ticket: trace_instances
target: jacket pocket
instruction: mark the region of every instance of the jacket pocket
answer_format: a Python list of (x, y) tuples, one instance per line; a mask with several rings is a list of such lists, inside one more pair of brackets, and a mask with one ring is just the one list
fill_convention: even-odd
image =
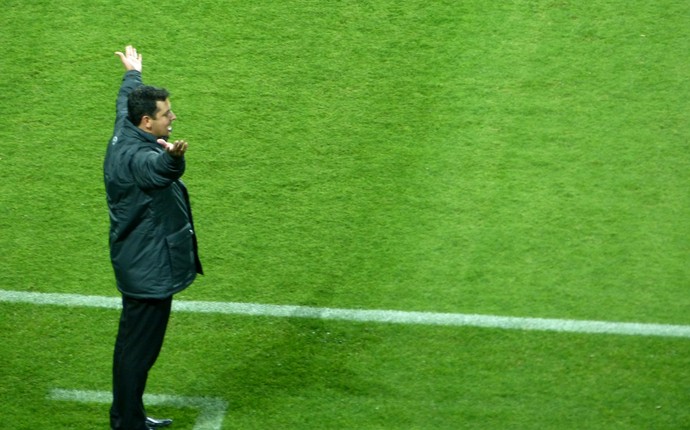
[(195, 277), (195, 263), (193, 241), (193, 231), (189, 223), (183, 229), (166, 237), (167, 246), (170, 258), (172, 281), (175, 286), (187, 282)]

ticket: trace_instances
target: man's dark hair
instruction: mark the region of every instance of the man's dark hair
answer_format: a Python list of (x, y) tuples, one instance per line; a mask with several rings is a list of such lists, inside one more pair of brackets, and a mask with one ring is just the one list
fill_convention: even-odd
[(149, 116), (155, 118), (157, 107), (156, 101), (164, 101), (169, 97), (169, 93), (166, 89), (145, 85), (138, 87), (129, 94), (127, 103), (128, 111), (128, 117), (132, 123), (136, 126), (140, 124), (143, 116)]

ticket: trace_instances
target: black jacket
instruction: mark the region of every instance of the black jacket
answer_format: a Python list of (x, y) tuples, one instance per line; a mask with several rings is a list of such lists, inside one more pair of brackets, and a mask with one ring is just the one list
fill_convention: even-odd
[(156, 137), (139, 129), (127, 117), (127, 97), (131, 91), (142, 84), (140, 71), (129, 71), (125, 73), (116, 104), (116, 118), (114, 132), (107, 149), (104, 164), (104, 178), (110, 217), (110, 254), (119, 290), (124, 295), (136, 298), (166, 298), (184, 289), (192, 283), (198, 273), (203, 273), (198, 253), (189, 197), (185, 186), (180, 179), (185, 169), (185, 159), (172, 157), (156, 142)]

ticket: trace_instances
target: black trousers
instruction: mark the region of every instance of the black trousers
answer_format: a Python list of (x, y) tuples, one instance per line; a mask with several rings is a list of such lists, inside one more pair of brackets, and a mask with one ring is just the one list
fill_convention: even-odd
[(146, 430), (145, 420), (146, 414), (143, 402), (143, 396), (149, 371), (153, 366), (160, 353), (169, 319), (172, 301), (172, 297), (162, 300), (136, 299), (123, 296), (122, 309), (114, 351), (113, 368), (113, 401), (110, 411), (110, 418), (111, 428), (117, 430)]

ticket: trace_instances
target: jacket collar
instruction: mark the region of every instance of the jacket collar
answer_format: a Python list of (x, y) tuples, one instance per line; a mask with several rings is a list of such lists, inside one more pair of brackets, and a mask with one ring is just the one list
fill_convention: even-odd
[(127, 118), (125, 121), (125, 129), (127, 134), (139, 140), (158, 145), (157, 142), (157, 138), (153, 135), (142, 130), (136, 126)]

